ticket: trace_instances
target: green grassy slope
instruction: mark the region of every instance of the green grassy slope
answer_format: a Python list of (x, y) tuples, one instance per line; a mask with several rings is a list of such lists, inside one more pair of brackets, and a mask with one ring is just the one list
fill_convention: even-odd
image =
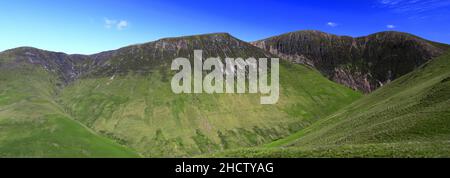
[(415, 142), (393, 143), (362, 144), (352, 145), (333, 145), (309, 147), (294, 146), (286, 147), (264, 147), (241, 149), (228, 150), (211, 154), (205, 154), (198, 157), (210, 157), (221, 158), (225, 157), (252, 158), (432, 158), (449, 157), (450, 142), (446, 141), (433, 141), (431, 142)]
[(342, 109), (329, 117), (322, 119), (310, 126), (290, 136), (267, 145), (265, 148), (238, 150), (220, 153), (213, 155), (220, 157), (250, 156), (259, 157), (450, 157), (450, 52), (446, 54), (430, 62), (413, 72), (404, 76), (371, 94)]
[(23, 64), (15, 63), (9, 60), (4, 59), (0, 59), (0, 157), (138, 157), (137, 153), (130, 149), (122, 146), (110, 139), (100, 136), (71, 118), (71, 116), (67, 115), (54, 100), (58, 79), (48, 72), (39, 67)]
[(318, 119), (324, 117), (359, 98), (361, 94), (328, 80), (315, 70), (299, 65), (282, 64), (280, 71), (281, 97), (277, 105), (259, 105), (260, 96), (255, 94), (217, 94), (213, 95), (205, 94), (190, 94), (176, 95), (172, 93), (169, 80), (157, 69), (147, 75), (133, 74), (81, 79), (66, 87), (60, 95), (60, 102), (73, 117), (94, 130), (136, 150), (146, 157), (173, 157), (188, 156), (228, 149), (261, 145), (286, 136), (309, 125)]
[(270, 54), (230, 35), (221, 33), (213, 34), (163, 39), (144, 44), (131, 46), (90, 56), (72, 56), (31, 48), (24, 48), (9, 50), (0, 54), (0, 73), (2, 77), (0, 91), (0, 117), (3, 123), (0, 139), (0, 153), (4, 156), (25, 156), (48, 157), (56, 156), (71, 157), (136, 156), (131, 149), (146, 157), (184, 157), (230, 149), (263, 145), (287, 136), (311, 124), (360, 98), (362, 94), (330, 81), (315, 70), (302, 66), (283, 63), (280, 69), (281, 97), (277, 105), (260, 105), (260, 94), (186, 94), (176, 95), (171, 91), (170, 81), (174, 72), (170, 70), (170, 63), (177, 57), (187, 57), (192, 59), (194, 49), (204, 49), (203, 58), (211, 57), (262, 57), (271, 58)]

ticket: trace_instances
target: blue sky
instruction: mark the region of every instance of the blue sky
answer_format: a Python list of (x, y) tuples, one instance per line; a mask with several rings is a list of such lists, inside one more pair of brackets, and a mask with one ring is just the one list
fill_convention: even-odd
[(178, 36), (217, 32), (228, 32), (234, 36), (247, 41), (252, 41), (288, 32), (308, 29), (319, 30), (340, 35), (361, 36), (380, 31), (394, 30), (408, 32), (432, 40), (450, 44), (450, 0), (308, 0), (175, 0), (150, 0), (145, 2), (141, 0), (10, 0), (1, 0), (0, 5), (0, 51), (21, 46), (30, 46), (48, 50), (70, 53), (89, 54), (114, 49), (133, 44), (152, 41), (160, 38)]

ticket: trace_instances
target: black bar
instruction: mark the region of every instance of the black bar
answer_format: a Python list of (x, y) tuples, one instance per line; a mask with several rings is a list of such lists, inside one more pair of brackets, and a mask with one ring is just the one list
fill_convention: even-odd
[[(383, 177), (395, 174), (402, 175), (435, 174), (442, 173), (446, 174), (450, 164), (449, 159), (188, 159), (177, 158), (173, 159), (0, 159), (2, 172), (12, 171), (18, 168), (25, 171), (14, 171), (14, 175), (19, 175), (23, 173), (33, 173), (37, 174), (49, 172), (60, 171), (73, 176), (99, 175), (109, 174), (127, 177), (134, 175), (140, 175), (140, 177), (151, 177), (151, 175), (156, 175), (172, 177), (193, 177), (242, 176), (271, 177), (295, 175), (336, 176), (359, 176), (360, 172), (364, 172), (368, 175), (374, 176), (375, 175)], [(208, 172), (186, 172), (187, 168), (182, 172), (176, 172), (177, 165), (183, 165), (205, 165), (209, 166)], [(223, 164), (228, 164), (229, 168), (223, 172)], [(257, 165), (259, 169), (255, 171), (252, 166)], [(245, 171), (245, 166), (249, 166)]]

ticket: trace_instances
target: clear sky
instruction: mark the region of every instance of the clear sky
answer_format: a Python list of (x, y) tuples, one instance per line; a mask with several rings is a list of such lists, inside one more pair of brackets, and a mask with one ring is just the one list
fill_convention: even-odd
[(432, 40), (446, 43), (450, 43), (450, 0), (295, 0), (147, 0), (80, 0), (0, 0), (0, 51), (21, 46), (30, 46), (48, 50), (70, 53), (89, 54), (114, 49), (133, 44), (152, 41), (160, 38), (216, 32), (227, 32), (238, 38), (248, 41), (256, 40), (288, 32), (300, 30), (319, 30), (340, 35), (361, 36), (380, 31), (394, 30), (408, 32)]

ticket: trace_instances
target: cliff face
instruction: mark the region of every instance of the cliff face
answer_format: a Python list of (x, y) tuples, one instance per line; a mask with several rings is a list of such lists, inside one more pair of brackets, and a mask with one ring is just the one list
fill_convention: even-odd
[(448, 46), (427, 41), (418, 37), (409, 34), (397, 32), (384, 32), (378, 33), (364, 37), (354, 38), (346, 36), (338, 36), (317, 31), (299, 31), (278, 36), (254, 42), (251, 44), (270, 52), (294, 63), (305, 64), (315, 68), (332, 80), (352, 88), (358, 90), (368, 93), (389, 82), (411, 71), (435, 57), (442, 55)]

